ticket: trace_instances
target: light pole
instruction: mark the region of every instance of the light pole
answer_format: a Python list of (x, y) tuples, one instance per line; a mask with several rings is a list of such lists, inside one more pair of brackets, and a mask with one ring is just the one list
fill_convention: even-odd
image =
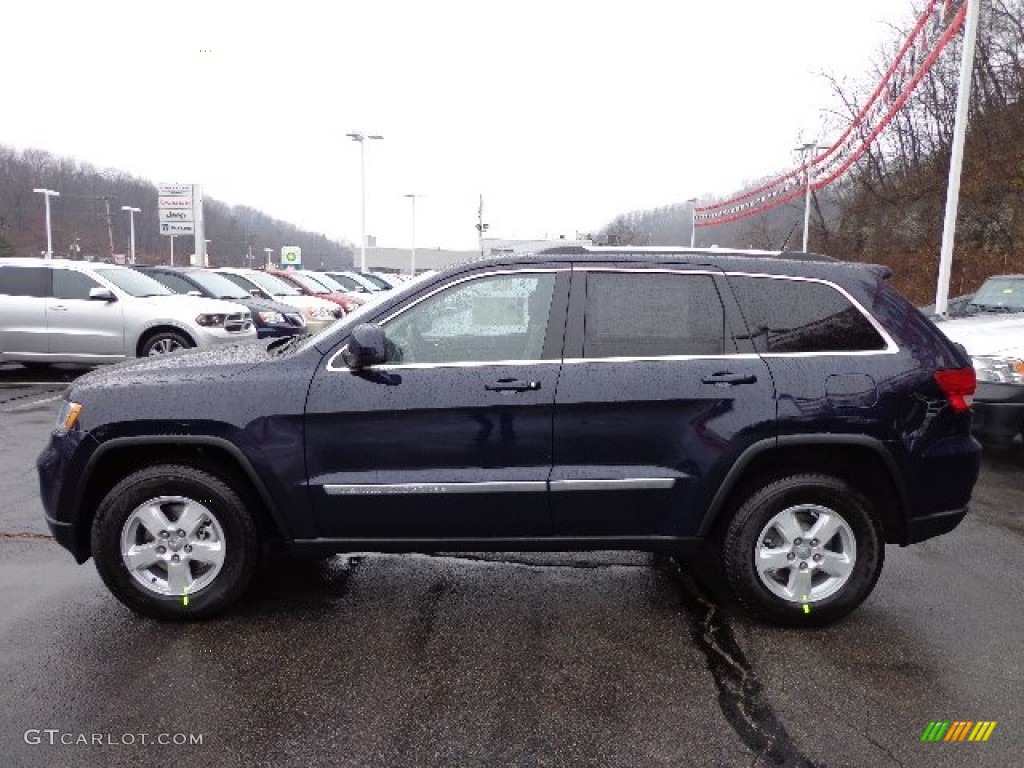
[(204, 239), (205, 246), (203, 256), (203, 263), (198, 266), (209, 267), (209, 243), (212, 242), (210, 239)]
[(128, 206), (122, 206), (121, 210), (128, 212), (130, 217), (130, 264), (134, 265), (136, 261), (135, 254), (135, 238), (134, 217), (134, 213), (141, 212), (140, 208)]
[(691, 206), (691, 230), (690, 247), (695, 248), (696, 222), (696, 216), (695, 207), (698, 200), (697, 198), (691, 198), (685, 202)]
[(174, 267), (174, 243), (175, 235), (169, 235), (170, 245), (170, 266)]
[(266, 267), (269, 268), (271, 267), (271, 259), (273, 251), (273, 248), (269, 247), (266, 247), (263, 249), (266, 254)]
[(410, 275), (415, 276), (416, 248), (416, 199), (424, 195), (413, 193), (409, 193), (402, 196), (411, 200), (412, 228), (411, 235), (411, 247), (410, 270)]
[(961, 67), (947, 187), (947, 193), (936, 291), (935, 312), (940, 315), (946, 315), (948, 310), (948, 296), (956, 228), (962, 167), (969, 112), (972, 78), (979, 24), (980, 0), (968, 0), (966, 27), (962, 53)]
[(806, 186), (804, 219), (803, 232), (803, 245), (802, 250), (806, 253), (808, 249), (809, 227), (810, 212), (812, 192), (812, 183), (811, 170), (808, 164), (811, 154), (816, 151), (827, 149), (827, 147), (819, 146), (817, 142), (812, 142), (801, 145), (794, 150), (801, 153), (802, 163), (805, 167)]
[(46, 259), (52, 259), (52, 238), (51, 221), (50, 198), (60, 196), (60, 192), (42, 188), (36, 188), (32, 191), (44, 195), (45, 203), (45, 213), (47, 236), (47, 244)]
[(365, 160), (365, 144), (366, 140), (382, 140), (384, 136), (378, 135), (368, 135), (361, 133), (348, 133), (345, 135), (360, 144), (361, 178), (361, 228), (360, 251), (360, 272), (366, 272), (366, 183)]

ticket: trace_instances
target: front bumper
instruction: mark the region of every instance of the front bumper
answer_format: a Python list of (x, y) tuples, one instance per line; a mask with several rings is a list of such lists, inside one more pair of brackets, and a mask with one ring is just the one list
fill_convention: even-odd
[(221, 345), (239, 342), (253, 341), (257, 339), (257, 333), (255, 328), (251, 326), (245, 331), (228, 331), (222, 328), (212, 327), (204, 327), (196, 325), (190, 330), (196, 342), (196, 347), (203, 349)]
[(300, 327), (292, 325), (267, 325), (256, 327), (257, 335), (258, 339), (287, 337), (306, 332), (306, 327)]
[(1024, 430), (1024, 385), (984, 382), (979, 382), (977, 388), (972, 408), (973, 413), (972, 430), (978, 436), (993, 442), (1009, 442)]
[(47, 525), (57, 543), (72, 553), (78, 563), (84, 563), (89, 557), (88, 532), (79, 530), (77, 525), (78, 501), (80, 493), (79, 480), (83, 477), (88, 458), (98, 445), (92, 435), (76, 430), (63, 434), (52, 432), (48, 443), (37, 459), (36, 464), (40, 488), (40, 495)]

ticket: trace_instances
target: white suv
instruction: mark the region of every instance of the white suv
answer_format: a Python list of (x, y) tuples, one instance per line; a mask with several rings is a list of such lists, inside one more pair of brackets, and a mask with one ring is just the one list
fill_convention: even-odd
[(58, 259), (0, 258), (0, 361), (14, 361), (29, 365), (68, 362), (91, 364), (113, 363), (129, 358), (162, 354), (189, 347), (204, 347), (257, 338), (249, 310), (236, 303), (175, 294), (158, 282), (131, 269), (114, 265)]
[(974, 398), (974, 432), (993, 442), (1010, 442), (1024, 431), (1024, 275), (1001, 275), (988, 278), (960, 312), (967, 315), (948, 320), (938, 319), (937, 324), (947, 337), (963, 346), (971, 357), (977, 376), (977, 388)]

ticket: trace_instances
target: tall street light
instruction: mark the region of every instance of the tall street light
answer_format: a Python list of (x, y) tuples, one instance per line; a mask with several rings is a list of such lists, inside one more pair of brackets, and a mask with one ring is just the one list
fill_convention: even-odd
[(134, 213), (141, 212), (140, 208), (128, 206), (122, 206), (121, 210), (128, 212), (130, 217), (130, 264), (134, 265), (136, 261), (135, 252), (135, 238), (134, 217)]
[(814, 152), (827, 149), (829, 148), (824, 146), (819, 146), (817, 142), (812, 142), (801, 145), (794, 150), (801, 153), (801, 161), (805, 168), (806, 187), (804, 220), (803, 231), (803, 243), (802, 248), (803, 252), (808, 252), (809, 225), (811, 201), (812, 197), (812, 181), (811, 170), (808, 165)]
[(378, 135), (368, 135), (361, 133), (348, 133), (345, 135), (360, 144), (361, 176), (361, 228), (360, 251), (360, 272), (366, 272), (366, 183), (365, 160), (365, 144), (366, 140), (382, 140), (384, 136)]
[(422, 194), (410, 193), (402, 196), (411, 200), (412, 227), (410, 269), (410, 275), (415, 275), (416, 269), (415, 265), (416, 259), (416, 204), (417, 198), (422, 197)]
[(263, 249), (266, 255), (266, 267), (269, 268), (271, 267), (273, 248), (269, 247), (266, 247)]
[(41, 188), (36, 188), (32, 191), (44, 195), (45, 203), (45, 215), (47, 235), (47, 244), (46, 259), (52, 259), (52, 239), (51, 220), (50, 197), (60, 197), (60, 192)]
[(685, 202), (691, 206), (691, 230), (690, 247), (695, 248), (696, 222), (696, 215), (695, 208), (698, 198), (691, 198)]

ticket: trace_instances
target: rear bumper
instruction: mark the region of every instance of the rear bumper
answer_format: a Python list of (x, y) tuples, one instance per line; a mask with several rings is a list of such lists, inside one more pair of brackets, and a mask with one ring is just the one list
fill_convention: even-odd
[(949, 532), (956, 528), (965, 517), (969, 508), (965, 506), (961, 508), (937, 513), (921, 517), (910, 518), (906, 523), (906, 544), (914, 544)]

